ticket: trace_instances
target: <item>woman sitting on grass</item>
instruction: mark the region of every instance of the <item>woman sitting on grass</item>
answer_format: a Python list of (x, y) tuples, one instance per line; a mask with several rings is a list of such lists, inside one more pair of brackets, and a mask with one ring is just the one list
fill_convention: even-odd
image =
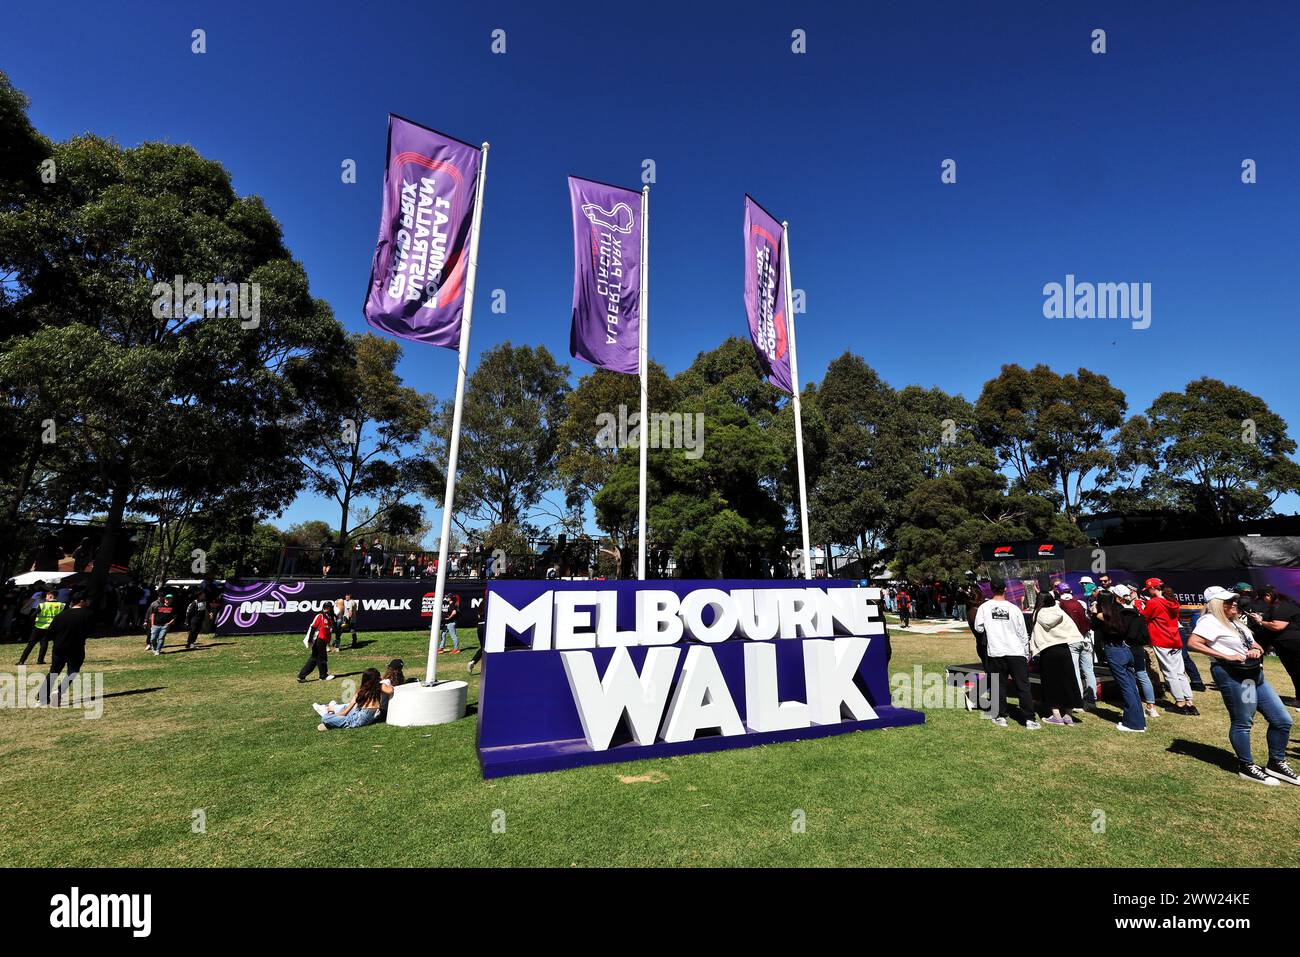
[(1072, 619), (1058, 604), (1054, 593), (1047, 591), (1038, 596), (1030, 647), (1031, 654), (1038, 656), (1042, 700), (1044, 705), (1051, 709), (1051, 715), (1044, 719), (1045, 723), (1056, 725), (1071, 725), (1075, 723), (1069, 712), (1082, 709), (1083, 704), (1069, 643), (1082, 642), (1082, 636)]
[(386, 721), (389, 705), (396, 687), (405, 684), (407, 680), (404, 675), (404, 661), (400, 658), (394, 658), (389, 664), (380, 681), (381, 693), (381, 699), (379, 721)]
[(331, 728), (359, 728), (375, 722), (379, 716), (383, 695), (381, 688), (380, 675), (377, 669), (369, 668), (363, 673), (360, 685), (356, 694), (348, 704), (336, 711), (329, 707), (319, 705), (313, 706), (321, 716), (323, 722), (318, 725), (317, 731), (325, 731)]

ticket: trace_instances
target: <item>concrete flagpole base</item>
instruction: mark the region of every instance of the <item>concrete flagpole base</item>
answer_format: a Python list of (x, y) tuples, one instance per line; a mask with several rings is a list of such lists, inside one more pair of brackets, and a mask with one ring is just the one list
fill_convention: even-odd
[(432, 685), (408, 684), (397, 687), (388, 708), (387, 723), (392, 726), (413, 727), (451, 723), (464, 717), (467, 709), (467, 681), (447, 680)]

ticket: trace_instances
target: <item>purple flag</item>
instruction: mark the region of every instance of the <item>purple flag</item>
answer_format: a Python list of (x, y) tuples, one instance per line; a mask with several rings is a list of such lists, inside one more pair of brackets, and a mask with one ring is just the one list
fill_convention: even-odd
[(641, 193), (570, 176), (569, 181), (573, 217), (575, 268), (571, 341), (572, 356), (618, 373), (635, 374), (639, 373)]
[(787, 393), (793, 393), (791, 377), (785, 310), (784, 264), (782, 260), (782, 226), (747, 194), (745, 200), (744, 232), (745, 252), (744, 299), (751, 337), (764, 370), (770, 382)]
[(380, 227), (363, 314), (369, 324), (392, 335), (454, 349), (458, 348), (469, 253), (469, 242), (480, 157), (480, 149), (390, 114), (387, 159)]

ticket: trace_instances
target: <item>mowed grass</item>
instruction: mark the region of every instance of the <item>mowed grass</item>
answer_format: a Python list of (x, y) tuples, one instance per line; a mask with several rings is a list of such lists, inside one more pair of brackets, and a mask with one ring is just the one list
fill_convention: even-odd
[[(924, 726), (856, 733), (826, 739), (483, 781), (474, 751), (475, 719), (429, 729), (370, 728), (320, 733), (310, 703), (341, 695), (342, 682), (296, 684), (295, 675), (305, 656), (297, 635), (203, 639), (199, 651), (148, 655), (140, 638), (101, 639), (90, 643), (86, 669), (105, 673), (103, 718), (87, 721), (79, 709), (7, 711), (0, 740), (0, 864), (8, 866), (569, 865), (1240, 866), (1240, 847), (1250, 847), (1252, 865), (1300, 865), (1300, 788), (1253, 786), (1230, 773), (1226, 713), (1216, 691), (1197, 695), (1202, 717), (1161, 716), (1144, 736), (1114, 732), (1114, 708), (1074, 728), (998, 729), (962, 710), (931, 709)], [(417, 633), (365, 634), (365, 647), (331, 656), (331, 668), (343, 676), (403, 655), (420, 677), (427, 635)], [(973, 655), (969, 637), (894, 635), (892, 672), (933, 671)], [(441, 657), (441, 675), (463, 678), (469, 653)], [(1293, 690), (1275, 660), (1269, 660), (1269, 677), (1285, 695)], [(1255, 730), (1257, 755), (1264, 756), (1262, 720)], [(468, 699), (474, 708), (479, 678), (473, 676)], [(202, 812), (205, 830), (195, 833), (196, 812)]]

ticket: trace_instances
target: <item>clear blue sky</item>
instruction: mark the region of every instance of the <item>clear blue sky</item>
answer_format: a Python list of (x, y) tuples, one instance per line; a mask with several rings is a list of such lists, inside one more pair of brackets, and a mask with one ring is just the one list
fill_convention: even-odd
[[(1161, 391), (1207, 373), (1258, 392), (1300, 432), (1300, 397), (1294, 384), (1300, 287), (1300, 123), (1299, 7), (1290, 4), (1132, 3), (680, 4), (223, 3), (8, 4), (0, 37), (0, 65), (31, 98), (33, 122), (55, 139), (90, 130), (132, 145), (148, 138), (188, 143), (230, 168), (238, 191), (264, 196), (313, 283), (348, 329), (364, 329), (360, 309), (377, 227), (388, 110), (472, 141), (491, 140), (473, 351), (504, 341), (540, 344), (567, 360), (572, 253), (565, 175), (572, 173), (638, 187), (642, 159), (652, 158), (651, 355), (674, 373), (729, 335), (743, 334), (741, 218), (745, 190), (790, 222), (794, 285), (807, 291), (808, 310), (797, 325), (801, 379), (820, 379), (828, 362), (847, 348), (864, 356), (891, 384), (937, 385), (973, 398), (1004, 362), (1090, 368), (1109, 375), (1139, 412)], [(1044, 319), (1042, 287), (1070, 273), (1082, 280), (1152, 283), (1152, 326), (1139, 332), (1122, 321)], [(410, 383), (446, 398), (454, 388), (454, 353), (410, 344), (401, 370)], [(302, 499), (281, 520), (338, 516)], [(505, 289), (509, 314), (492, 315), (486, 294)], [(1242, 159), (1258, 162), (1258, 184), (1241, 184)], [(1092, 29), (1106, 29), (1108, 53), (1090, 53)], [(940, 184), (940, 163), (955, 158), (958, 183)], [(206, 30), (207, 54), (190, 53), (192, 29)], [(506, 30), (507, 54), (490, 53), (490, 32)], [(807, 31), (807, 54), (790, 52), (792, 29)], [(358, 183), (340, 182), (342, 160), (357, 161)]]

